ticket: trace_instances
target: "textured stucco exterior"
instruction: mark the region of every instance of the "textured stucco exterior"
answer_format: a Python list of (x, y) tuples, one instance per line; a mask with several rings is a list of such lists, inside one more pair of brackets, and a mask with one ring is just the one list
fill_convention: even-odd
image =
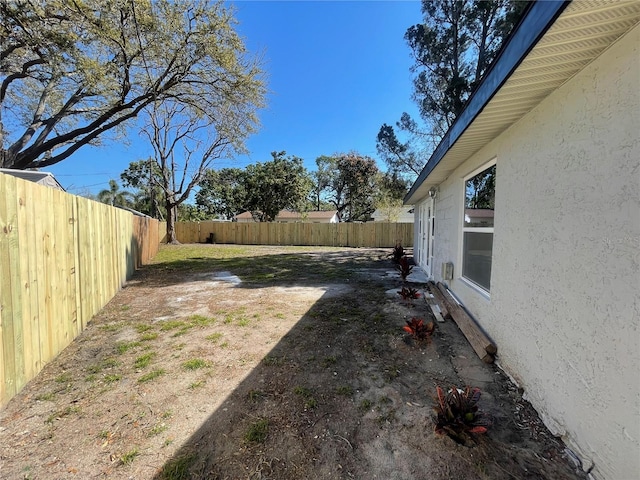
[[(454, 262), (454, 281), (446, 282), (497, 344), (499, 364), (525, 389), (526, 395), (554, 433), (561, 435), (597, 479), (640, 479), (640, 51), (640, 27), (635, 27), (582, 71), (550, 95), (531, 112), (457, 168), (440, 186), (436, 201), (435, 280), (440, 280), (440, 264)], [(495, 225), (490, 296), (460, 280), (464, 176), (495, 158), (497, 163)]]

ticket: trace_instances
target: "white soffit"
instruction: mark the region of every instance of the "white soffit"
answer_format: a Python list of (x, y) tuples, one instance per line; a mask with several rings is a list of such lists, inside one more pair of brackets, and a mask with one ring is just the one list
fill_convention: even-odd
[(551, 93), (562, 85), (591, 62), (618, 39), (640, 22), (640, 1), (625, 2), (621, 1), (573, 0), (524, 59), (508, 79), (445, 155), (408, 201), (414, 203), (425, 196), (429, 188), (442, 182), (460, 165), (472, 155), (529, 112)]

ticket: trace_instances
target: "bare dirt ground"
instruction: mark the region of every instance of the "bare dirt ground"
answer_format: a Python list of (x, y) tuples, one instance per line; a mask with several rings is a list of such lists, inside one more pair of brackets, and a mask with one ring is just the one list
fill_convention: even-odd
[[(410, 304), (394, 293), (402, 285), (388, 257), (390, 250), (273, 247), (201, 246), (187, 245), (162, 248), (155, 264), (144, 268), (90, 323), (87, 329), (0, 412), (0, 478), (5, 479), (456, 479), (578, 479), (586, 477), (568, 458), (562, 443), (547, 431), (529, 405), (497, 366), (482, 364), (453, 322), (439, 323), (431, 342), (412, 342), (401, 328), (410, 317), (430, 318), (430, 310), (422, 298)], [(470, 385), (482, 388), (481, 408), (493, 418), (492, 428), (463, 445), (435, 433), (432, 419), (436, 384), (445, 387)]]

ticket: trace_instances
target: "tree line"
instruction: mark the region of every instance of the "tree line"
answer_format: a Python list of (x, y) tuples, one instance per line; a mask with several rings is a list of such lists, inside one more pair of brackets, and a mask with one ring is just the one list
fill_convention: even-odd
[(122, 190), (115, 180), (110, 181), (110, 187), (97, 195), (98, 200), (118, 206), (126, 206), (156, 218), (167, 219), (167, 208), (177, 208), (176, 218), (187, 220), (209, 220), (214, 219), (231, 220), (241, 213), (250, 211), (255, 221), (273, 221), (279, 212), (284, 209), (301, 212), (337, 210), (342, 221), (368, 221), (376, 208), (386, 208), (392, 221), (393, 209), (399, 209), (408, 187), (407, 181), (380, 171), (372, 158), (353, 152), (317, 157), (315, 171), (309, 171), (304, 167), (303, 159), (286, 153), (273, 151), (270, 160), (249, 165), (244, 168), (205, 169), (192, 202), (182, 202), (174, 206), (165, 202), (166, 192), (158, 186), (162, 183), (162, 168), (153, 158), (132, 162), (120, 176), (121, 184), (128, 190)]

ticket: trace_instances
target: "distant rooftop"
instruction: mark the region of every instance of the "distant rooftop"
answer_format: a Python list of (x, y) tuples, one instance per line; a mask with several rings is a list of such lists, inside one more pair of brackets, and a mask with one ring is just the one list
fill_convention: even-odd
[(61, 184), (56, 180), (52, 173), (39, 171), (10, 169), (4, 168), (0, 168), (0, 173), (2, 173), (26, 180), (31, 182), (65, 191)]
[[(281, 220), (292, 220), (298, 219), (302, 220), (305, 219), (310, 220), (317, 219), (330, 219), (338, 213), (337, 210), (327, 211), (312, 211), (301, 214), (300, 212), (285, 210), (281, 210), (278, 214), (275, 219), (276, 221)], [(237, 219), (249, 219), (253, 218), (251, 212), (244, 212), (236, 216)]]

